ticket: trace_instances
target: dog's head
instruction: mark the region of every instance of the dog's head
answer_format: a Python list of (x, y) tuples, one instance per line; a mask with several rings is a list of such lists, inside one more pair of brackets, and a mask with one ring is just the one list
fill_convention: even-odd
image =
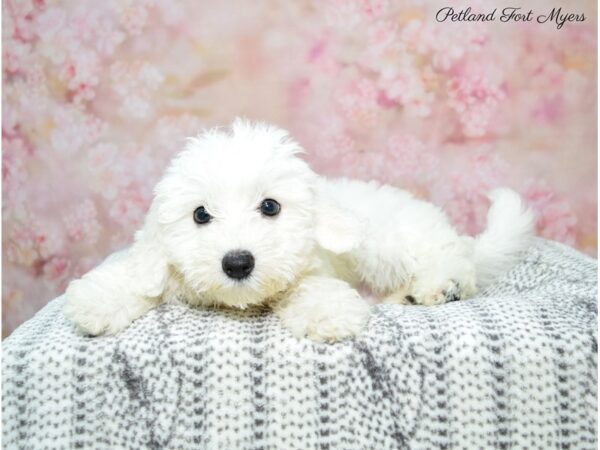
[(316, 188), (317, 177), (298, 155), (303, 149), (282, 130), (268, 125), (236, 120), (230, 130), (212, 130), (189, 140), (187, 146), (173, 161), (155, 190), (155, 199), (136, 245), (149, 247), (163, 255), (154, 270), (164, 265), (181, 277), (187, 291), (209, 302), (240, 307), (259, 303), (286, 289), (316, 265), (315, 250), (316, 245), (337, 253), (349, 251), (359, 240), (359, 229), (353, 218), (322, 198)]

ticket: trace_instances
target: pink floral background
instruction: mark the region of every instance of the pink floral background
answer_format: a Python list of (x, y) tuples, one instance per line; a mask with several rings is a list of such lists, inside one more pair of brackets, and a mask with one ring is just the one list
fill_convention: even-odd
[[(566, 23), (560, 31), (552, 23), (439, 23), (434, 20), (437, 2), (378, 0), (215, 1), (129, 0), (3, 0), (3, 20), (3, 332), (5, 336), (104, 257), (129, 242), (150, 201), (151, 190), (171, 156), (181, 148), (183, 139), (207, 126), (227, 123), (236, 115), (271, 121), (288, 128), (309, 151), (308, 160), (321, 173), (379, 180), (403, 187), (444, 207), (463, 233), (476, 233), (483, 225), (487, 203), (484, 193), (494, 186), (508, 185), (522, 193), (537, 213), (537, 233), (597, 255), (596, 57), (596, 1), (559, 1), (564, 11), (586, 14), (586, 22)], [(548, 2), (527, 2), (536, 15), (549, 12)], [(473, 0), (469, 6), (489, 13), (491, 1)]]

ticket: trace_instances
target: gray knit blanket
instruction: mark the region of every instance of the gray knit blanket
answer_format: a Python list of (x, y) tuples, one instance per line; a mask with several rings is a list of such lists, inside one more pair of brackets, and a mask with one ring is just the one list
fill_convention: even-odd
[(241, 312), (191, 309), (181, 305), (164, 305), (146, 315), (116, 337), (80, 337), (62, 314), (63, 298), (54, 300), (3, 342), (3, 448), (8, 449), (395, 449), (485, 449), (489, 448), (566, 449), (596, 449), (597, 345), (596, 261), (560, 244), (538, 240), (523, 262), (477, 298), (433, 307), (389, 305), (374, 306), (368, 329), (356, 340), (332, 344), (320, 344), (291, 337), (268, 310)]

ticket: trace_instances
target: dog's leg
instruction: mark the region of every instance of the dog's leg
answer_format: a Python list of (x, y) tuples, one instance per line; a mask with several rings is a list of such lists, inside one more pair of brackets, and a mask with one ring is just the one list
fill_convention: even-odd
[(382, 303), (400, 304), (407, 305), (422, 305), (431, 306), (456, 301), (463, 300), (474, 293), (473, 283), (467, 282), (461, 286), (460, 282), (454, 279), (450, 279), (437, 283), (430, 283), (426, 281), (428, 278), (418, 279), (415, 286), (409, 285), (405, 285), (383, 298)]
[(144, 227), (137, 232), (132, 246), (111, 256), (100, 265), (79, 279), (71, 282), (66, 291), (65, 315), (82, 331), (91, 335), (114, 334), (125, 328), (133, 321), (160, 303), (169, 278), (169, 268), (160, 243), (160, 234), (156, 228), (155, 208), (153, 204), (147, 216)]
[(434, 257), (423, 261), (411, 275), (410, 281), (395, 290), (384, 299), (383, 303), (391, 303), (411, 305), (424, 305), (431, 306), (464, 299), (474, 294), (476, 290), (475, 285), (476, 276), (473, 262), (466, 256), (456, 253), (441, 252)]
[(411, 283), (407, 282), (399, 288), (383, 298), (380, 303), (391, 304), (397, 304), (412, 305), (416, 304), (416, 299), (412, 296), (411, 291)]
[(336, 341), (355, 336), (365, 327), (369, 317), (369, 305), (363, 300), (358, 292), (345, 282), (337, 279), (321, 276), (309, 276), (302, 280), (299, 285), (274, 305), (274, 310), (286, 328), (297, 337), (307, 337), (315, 341)]
[[(83, 332), (91, 335), (114, 334), (125, 328), (133, 321), (160, 303), (159, 296), (149, 298), (146, 283), (149, 274), (143, 277), (138, 276), (139, 270), (131, 249), (127, 249), (112, 256), (100, 265), (79, 279), (72, 282), (67, 288), (66, 295), (65, 315)], [(155, 277), (161, 275), (154, 273)]]

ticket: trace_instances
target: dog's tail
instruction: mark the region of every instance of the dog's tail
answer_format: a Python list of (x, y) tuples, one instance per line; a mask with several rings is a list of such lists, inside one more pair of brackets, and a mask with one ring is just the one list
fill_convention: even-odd
[(525, 206), (517, 193), (507, 188), (499, 188), (489, 192), (488, 197), (492, 203), (487, 215), (487, 228), (475, 240), (475, 265), (477, 276), (477, 284), (480, 289), (487, 286), (514, 266), (524, 250), (530, 245), (533, 236), (534, 220), (532, 211)]

